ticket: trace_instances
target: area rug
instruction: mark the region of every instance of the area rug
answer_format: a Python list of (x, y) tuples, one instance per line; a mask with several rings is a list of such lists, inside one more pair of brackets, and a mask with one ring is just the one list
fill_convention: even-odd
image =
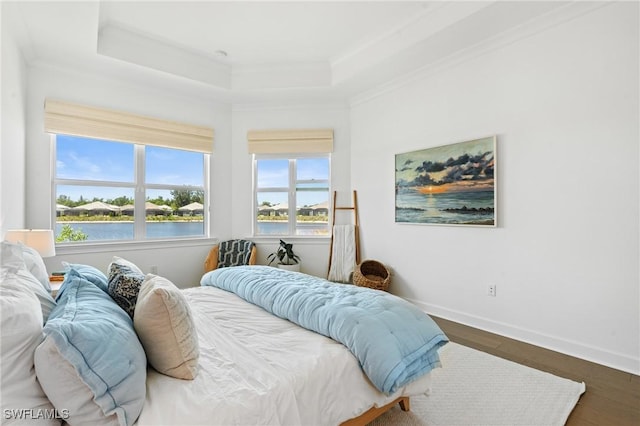
[(531, 426), (564, 425), (580, 396), (585, 390), (585, 384), (576, 382), (493, 356), (489, 354), (450, 342), (442, 348), (440, 353), (443, 367), (433, 371), (432, 393), (428, 396), (421, 395), (411, 398), (411, 410), (407, 413), (402, 411), (396, 406), (370, 424), (376, 426), (399, 425), (456, 426), (480, 425), (495, 426), (500, 425), (509, 426), (524, 425)]

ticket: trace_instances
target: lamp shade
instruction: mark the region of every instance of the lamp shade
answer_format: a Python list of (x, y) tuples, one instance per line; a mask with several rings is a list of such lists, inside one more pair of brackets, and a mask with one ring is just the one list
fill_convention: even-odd
[(20, 242), (25, 245), (37, 250), (42, 257), (50, 257), (55, 256), (55, 245), (53, 231), (51, 230), (37, 229), (22, 229), (20, 230), (10, 230), (5, 233), (5, 240), (12, 242)]

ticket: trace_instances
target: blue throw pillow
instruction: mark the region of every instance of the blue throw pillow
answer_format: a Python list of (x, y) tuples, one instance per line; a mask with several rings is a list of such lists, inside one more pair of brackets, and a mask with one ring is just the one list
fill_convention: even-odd
[(93, 266), (81, 264), (75, 264), (64, 262), (62, 262), (65, 269), (68, 273), (72, 269), (76, 271), (79, 275), (100, 288), (100, 289), (106, 293), (108, 293), (108, 280), (105, 274), (101, 271)]
[(61, 295), (43, 330), (45, 339), (35, 351), (35, 366), (39, 381), (44, 391), (54, 406), (68, 408), (69, 424), (92, 424), (116, 422), (122, 425), (132, 425), (140, 414), (146, 395), (146, 356), (134, 330), (131, 318), (105, 293), (76, 270), (72, 268), (67, 274), (64, 291)]

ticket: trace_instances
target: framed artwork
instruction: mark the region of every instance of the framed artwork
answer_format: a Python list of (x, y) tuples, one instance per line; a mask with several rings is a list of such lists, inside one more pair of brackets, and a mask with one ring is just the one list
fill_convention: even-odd
[(495, 227), (497, 222), (496, 211), (496, 136), (483, 138), (395, 155), (395, 222), (402, 223)]

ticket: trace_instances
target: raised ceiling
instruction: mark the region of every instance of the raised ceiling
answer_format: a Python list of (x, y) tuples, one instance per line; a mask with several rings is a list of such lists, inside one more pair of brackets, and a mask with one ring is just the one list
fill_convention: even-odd
[(167, 88), (190, 88), (231, 102), (281, 96), (293, 93), (344, 100), (444, 60), (565, 8), (572, 3), (552, 2), (512, 2), (452, 1), (448, 2), (360, 1), (231, 2), (137, 1), (47, 2), (3, 2), (3, 20), (8, 17), (28, 63), (43, 64), (88, 71)]

